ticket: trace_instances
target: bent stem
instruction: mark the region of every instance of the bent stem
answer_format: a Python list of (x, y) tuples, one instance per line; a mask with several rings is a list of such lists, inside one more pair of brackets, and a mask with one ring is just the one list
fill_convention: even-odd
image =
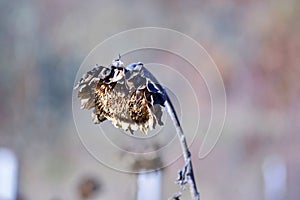
[(180, 192), (173, 197), (173, 199), (177, 199), (181, 196), (181, 192), (184, 187), (184, 185), (188, 182), (191, 194), (191, 195), (194, 200), (198, 200), (200, 199), (196, 184), (192, 165), (191, 154), (189, 150), (183, 130), (181, 126), (177, 115), (174, 107), (169, 97), (165, 92), (167, 99), (165, 103), (165, 105), (170, 116), (175, 126), (180, 142), (182, 150), (185, 163), (185, 165), (178, 173), (179, 177), (178, 177), (177, 181), (181, 186)]
[(184, 167), (178, 172), (178, 176), (177, 183), (181, 186), (180, 190), (177, 194), (173, 196), (173, 199), (178, 200), (179, 200), (180, 197), (186, 183), (188, 183), (191, 194), (192, 199), (195, 200), (199, 200), (200, 198), (199, 192), (198, 192), (194, 175), (193, 170), (191, 156), (188, 145), (187, 144), (185, 135), (181, 126), (177, 115), (174, 107), (167, 93), (163, 87), (161, 87), (158, 81), (152, 73), (144, 67), (144, 73), (145, 73), (155, 82), (159, 85), (160, 91), (164, 93), (166, 97), (165, 106), (173, 122), (176, 129), (177, 135), (178, 135), (182, 150), (185, 163)]

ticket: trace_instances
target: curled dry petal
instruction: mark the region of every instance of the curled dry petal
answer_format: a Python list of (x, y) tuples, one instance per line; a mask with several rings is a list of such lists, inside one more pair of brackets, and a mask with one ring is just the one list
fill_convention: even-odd
[(81, 109), (93, 109), (92, 116), (92, 121), (97, 124), (106, 120), (106, 119), (110, 120), (115, 127), (121, 128), (132, 133), (138, 129), (147, 135), (147, 131), (155, 128), (157, 124), (164, 125), (161, 119), (163, 113), (162, 111), (166, 98), (162, 88), (159, 84), (155, 83), (147, 73), (142, 63), (128, 65), (131, 67), (124, 68), (122, 61), (114, 61), (110, 67), (99, 66), (97, 65), (90, 71), (83, 75), (83, 76), (75, 87), (78, 91), (78, 97), (81, 103)]

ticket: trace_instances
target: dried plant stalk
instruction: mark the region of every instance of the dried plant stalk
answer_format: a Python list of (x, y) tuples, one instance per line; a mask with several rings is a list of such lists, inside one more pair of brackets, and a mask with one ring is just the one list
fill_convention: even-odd
[[(170, 99), (166, 91), (161, 87), (161, 91), (165, 94), (166, 100), (164, 104), (166, 106), (168, 113), (170, 116), (173, 122), (176, 129), (177, 134), (179, 138), (182, 150), (185, 163), (185, 165), (178, 173), (178, 179), (176, 180), (178, 184), (180, 184), (181, 188), (179, 192), (172, 197), (176, 200), (180, 199), (181, 193), (184, 188), (185, 184), (188, 183), (189, 185), (192, 199), (197, 200), (201, 199), (200, 198), (195, 179), (192, 165), (191, 154), (188, 147), (185, 135), (181, 126), (176, 112), (171, 100)], [(154, 76), (145, 68), (144, 70), (149, 74), (151, 74), (151, 78), (156, 82), (158, 82)]]

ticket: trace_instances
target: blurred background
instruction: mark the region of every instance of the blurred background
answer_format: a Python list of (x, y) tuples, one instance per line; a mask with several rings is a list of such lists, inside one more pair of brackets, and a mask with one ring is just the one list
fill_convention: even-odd
[[(100, 164), (87, 153), (77, 136), (72, 114), (72, 90), (76, 73), (85, 56), (99, 43), (114, 34), (132, 28), (148, 26), (156, 26), (174, 29), (189, 35), (205, 47), (218, 66), (224, 81), (227, 95), (228, 111), (223, 134), (215, 149), (206, 159), (200, 160), (196, 157), (198, 148), (193, 148), (195, 170), (197, 174), (197, 181), (202, 199), (212, 200), (225, 199), (236, 199), (295, 200), (300, 198), (300, 160), (299, 153), (300, 103), (300, 86), (299, 82), (300, 70), (300, 0), (270, 0), (194, 1), (164, 0), (159, 2), (117, 1), (41, 0), (18, 1), (0, 0), (0, 92), (1, 96), (0, 113), (0, 149), (9, 149), (16, 155), (17, 175), (17, 189), (18, 199), (30, 200), (39, 199), (60, 200), (75, 199), (135, 199), (137, 194), (137, 176), (114, 171)], [(182, 164), (182, 159), (164, 169), (162, 175), (162, 199), (166, 199), (177, 191), (177, 185), (173, 184), (177, 171)], [(0, 181), (2, 188), (7, 184)]]

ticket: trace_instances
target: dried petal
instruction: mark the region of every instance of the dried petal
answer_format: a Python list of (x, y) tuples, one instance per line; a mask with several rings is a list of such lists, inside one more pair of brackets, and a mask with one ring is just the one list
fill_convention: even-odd
[(125, 68), (123, 63), (118, 59), (116, 59), (109, 68), (97, 65), (90, 71), (84, 75), (74, 89), (78, 89), (78, 97), (81, 102), (81, 109), (93, 109), (92, 117), (92, 121), (97, 124), (107, 119), (111, 121), (114, 126), (130, 132), (132, 133), (138, 129), (147, 135), (147, 131), (155, 128), (156, 124), (163, 125), (162, 119), (162, 108), (166, 100), (165, 95), (161, 86), (153, 82), (150, 75), (144, 68), (142, 63), (136, 63), (129, 65)]

